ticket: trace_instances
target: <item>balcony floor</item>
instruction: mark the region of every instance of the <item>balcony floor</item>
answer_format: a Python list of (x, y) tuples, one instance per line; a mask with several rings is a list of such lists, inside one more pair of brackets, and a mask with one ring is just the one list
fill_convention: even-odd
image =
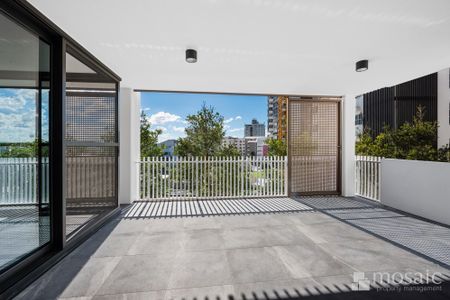
[[(108, 224), (19, 295), (18, 299), (45, 299), (64, 298), (87, 299), (187, 299), (283, 299), (300, 296), (329, 295), (343, 296), (349, 294), (353, 281), (353, 272), (363, 272), (369, 277), (375, 272), (438, 272), (448, 274), (449, 270), (351, 225), (319, 208), (319, 203), (338, 203), (344, 201), (360, 201), (339, 197), (322, 198), (302, 198), (298, 200), (286, 198), (243, 200), (230, 200), (226, 207), (234, 207), (234, 212), (221, 210), (217, 203), (225, 204), (218, 199), (216, 204), (205, 201), (204, 205), (213, 205), (215, 210), (198, 209), (198, 213), (192, 213), (178, 214), (176, 207), (169, 210), (165, 203), (136, 203), (123, 211), (123, 215)], [(151, 215), (158, 204), (163, 214)], [(248, 210), (259, 205), (252, 212), (239, 211), (241, 206)], [(189, 201), (184, 201), (182, 205), (188, 205)]]

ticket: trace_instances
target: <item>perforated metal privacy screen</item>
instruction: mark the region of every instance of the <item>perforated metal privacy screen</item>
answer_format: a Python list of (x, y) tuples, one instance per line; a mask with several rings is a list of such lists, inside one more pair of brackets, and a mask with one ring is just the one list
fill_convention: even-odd
[(117, 172), (118, 160), (117, 105), (116, 92), (90, 91), (71, 91), (66, 93), (66, 126), (65, 130), (66, 148), (65, 158), (66, 164), (66, 233), (70, 234), (87, 222), (117, 206), (118, 177)]
[(290, 192), (294, 194), (317, 194), (338, 193), (340, 188), (338, 175), (340, 154), (339, 156), (339, 102), (326, 99), (308, 100), (303, 100), (289, 99), (288, 134), (289, 171), (290, 175), (289, 181)]
[(117, 132), (116, 128), (117, 122), (115, 93), (99, 92), (69, 92), (66, 97), (66, 141), (89, 142), (109, 142), (107, 143), (117, 142)]

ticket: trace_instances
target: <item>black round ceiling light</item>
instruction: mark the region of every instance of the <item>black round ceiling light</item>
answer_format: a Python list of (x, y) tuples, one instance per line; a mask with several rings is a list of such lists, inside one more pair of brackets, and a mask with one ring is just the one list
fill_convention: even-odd
[(193, 49), (187, 49), (186, 52), (186, 62), (191, 63), (196, 63), (197, 61), (197, 51)]
[(362, 72), (368, 70), (368, 60), (361, 60), (357, 62), (356, 63), (356, 71), (358, 72)]

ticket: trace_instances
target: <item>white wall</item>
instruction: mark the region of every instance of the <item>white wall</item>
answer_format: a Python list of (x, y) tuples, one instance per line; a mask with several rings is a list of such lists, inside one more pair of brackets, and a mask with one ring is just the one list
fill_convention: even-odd
[(341, 144), (342, 166), (341, 171), (342, 177), (342, 196), (354, 196), (355, 190), (355, 115), (356, 95), (346, 95), (341, 105)]
[(138, 171), (136, 162), (140, 159), (140, 93), (133, 92), (132, 88), (121, 88), (119, 96), (119, 119), (120, 141), (119, 166), (119, 204), (127, 204), (138, 199), (138, 186), (137, 177)]
[(440, 147), (450, 143), (450, 135), (449, 112), (450, 94), (449, 79), (449, 75), (450, 69), (445, 69), (438, 72), (438, 121), (439, 125), (438, 132), (438, 146)]
[(381, 203), (388, 206), (435, 221), (450, 225), (450, 163), (420, 161), (387, 159), (383, 159), (381, 165)]

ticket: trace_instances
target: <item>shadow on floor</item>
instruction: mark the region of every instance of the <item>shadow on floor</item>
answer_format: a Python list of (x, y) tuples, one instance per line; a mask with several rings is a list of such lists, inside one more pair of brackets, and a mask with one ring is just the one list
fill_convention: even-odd
[(352, 291), (349, 286), (343, 288), (336, 286), (323, 286), (319, 288), (313, 288), (301, 290), (293, 289), (293, 291), (281, 290), (263, 291), (244, 294), (237, 296), (230, 295), (225, 299), (218, 297), (208, 297), (180, 298), (185, 300), (261, 300), (259, 299), (271, 300), (279, 299), (328, 300), (338, 299), (343, 300), (363, 299), (367, 300), (388, 299), (396, 300), (411, 299), (450, 299), (450, 282), (447, 280), (438, 285), (434, 284), (425, 284), (407, 285), (395, 284), (393, 285), (383, 284), (383, 286), (371, 287), (370, 291)]
[(92, 236), (75, 249), (49, 270), (28, 287), (14, 299), (22, 299), (26, 300), (37, 299), (58, 299), (65, 289), (70, 285), (73, 280), (86, 264), (91, 257), (102, 244), (119, 223), (122, 217), (120, 216), (110, 221), (102, 227)]
[(355, 198), (347, 198), (335, 196), (329, 197), (299, 197), (294, 199), (316, 210), (353, 226), (357, 228), (396, 245), (417, 255), (421, 256), (438, 264), (446, 268), (450, 269), (450, 228), (392, 209), (371, 201)]
[(290, 198), (284, 197), (277, 197), (275, 198), (246, 198), (240, 199), (188, 200), (170, 200), (148, 201), (138, 201), (133, 204), (125, 214), (125, 218), (131, 219), (148, 218), (188, 217), (197, 216), (208, 216), (254, 214), (279, 213), (313, 211), (310, 207)]

